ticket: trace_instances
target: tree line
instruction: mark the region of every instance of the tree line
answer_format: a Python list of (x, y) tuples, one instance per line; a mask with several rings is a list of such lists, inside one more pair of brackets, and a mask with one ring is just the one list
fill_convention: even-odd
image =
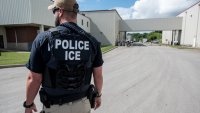
[(156, 32), (144, 33), (130, 33), (127, 35), (131, 36), (131, 40), (130, 38), (131, 41), (141, 42), (144, 40), (142, 39), (147, 39), (147, 42), (150, 42), (156, 40), (160, 42), (161, 42), (162, 36), (162, 31), (154, 31)]

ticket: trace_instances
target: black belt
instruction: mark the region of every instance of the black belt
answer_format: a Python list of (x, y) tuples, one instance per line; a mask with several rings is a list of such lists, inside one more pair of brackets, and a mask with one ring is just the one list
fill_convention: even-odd
[(88, 88), (87, 86), (79, 90), (71, 91), (65, 91), (63, 92), (58, 89), (45, 88), (41, 88), (40, 93), (40, 99), (42, 103), (43, 103), (45, 107), (49, 108), (51, 104), (52, 105), (60, 105), (71, 102), (78, 100), (82, 98), (87, 97), (88, 93)]

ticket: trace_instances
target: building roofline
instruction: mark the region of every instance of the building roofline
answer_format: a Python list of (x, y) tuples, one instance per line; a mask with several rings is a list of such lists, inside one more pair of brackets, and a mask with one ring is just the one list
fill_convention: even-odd
[[(41, 25), (41, 24), (33, 23), (24, 23), (22, 24), (4, 24), (2, 25), (1, 23), (0, 27), (19, 27), (24, 26), (22, 27), (26, 26), (29, 27), (27, 26), (38, 27)], [(55, 26), (47, 25), (42, 24), (43, 25), (46, 27), (53, 27)]]
[(91, 19), (80, 12), (78, 14), (87, 18), (89, 19)]
[(82, 12), (100, 12), (113, 11), (117, 11), (114, 9), (110, 9), (112, 10), (93, 10), (81, 11)]
[(191, 6), (186, 9), (177, 15), (177, 16), (191, 8), (196, 5), (199, 4), (200, 6), (199, 2), (200, 4), (200, 1), (196, 2), (198, 3), (195, 3)]
[(181, 18), (183, 17), (164, 17), (162, 18), (148, 18), (136, 19), (128, 19), (124, 20), (127, 21), (131, 20), (129, 21), (134, 20), (159, 20), (164, 19), (162, 20), (167, 19), (173, 19), (178, 18), (176, 19)]
[(115, 11), (121, 19), (122, 20), (123, 20), (122, 17), (121, 17), (116, 9), (113, 9), (109, 10), (92, 10), (86, 11), (82, 11), (79, 13), (83, 12), (81, 13), (88, 12), (104, 12)]

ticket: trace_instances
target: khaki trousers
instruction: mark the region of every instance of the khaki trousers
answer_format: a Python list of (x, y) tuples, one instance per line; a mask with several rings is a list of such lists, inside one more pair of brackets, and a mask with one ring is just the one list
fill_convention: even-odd
[(46, 108), (44, 107), (43, 111), (45, 111), (45, 113), (90, 113), (91, 109), (89, 101), (86, 96), (85, 98), (84, 96), (84, 98), (77, 100), (73, 102), (66, 103), (62, 105), (53, 105), (49, 108)]

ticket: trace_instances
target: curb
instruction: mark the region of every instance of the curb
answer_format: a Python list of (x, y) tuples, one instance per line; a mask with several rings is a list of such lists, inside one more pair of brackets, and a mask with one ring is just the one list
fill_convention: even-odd
[(26, 65), (24, 64), (19, 64), (15, 65), (0, 65), (0, 69), (8, 68), (19, 67), (24, 67)]

